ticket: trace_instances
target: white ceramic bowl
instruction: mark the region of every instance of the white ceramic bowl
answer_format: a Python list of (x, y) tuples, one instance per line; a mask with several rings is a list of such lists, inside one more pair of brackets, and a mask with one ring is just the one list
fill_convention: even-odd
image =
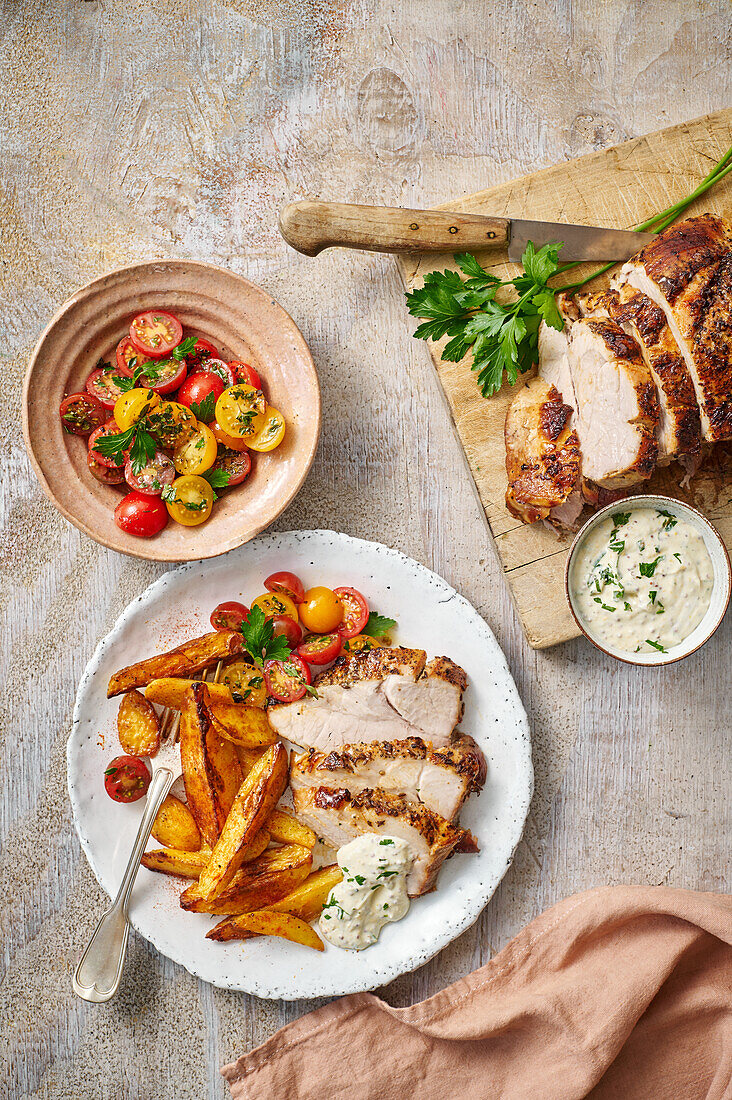
[[(708, 641), (720, 625), (728, 607), (732, 590), (732, 569), (729, 556), (721, 536), (705, 516), (697, 510), (671, 497), (660, 495), (637, 495), (607, 505), (592, 516), (577, 533), (570, 549), (565, 570), (565, 590), (570, 610), (580, 630), (598, 649), (619, 660), (636, 665), (655, 666), (671, 664), (692, 654)], [(633, 510), (639, 508), (653, 508), (664, 509), (690, 524), (702, 537), (712, 562), (714, 577), (713, 589), (708, 609), (698, 626), (677, 645), (665, 652), (633, 653), (613, 648), (608, 641), (586, 622), (573, 598), (570, 580), (577, 555), (590, 532), (610, 514), (619, 510)]]

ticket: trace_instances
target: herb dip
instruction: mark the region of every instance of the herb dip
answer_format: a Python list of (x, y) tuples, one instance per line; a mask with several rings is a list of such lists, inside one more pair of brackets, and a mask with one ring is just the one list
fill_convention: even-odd
[(666, 652), (687, 637), (700, 623), (709, 607), (713, 586), (713, 566), (701, 534), (687, 522), (668, 511), (642, 506), (630, 512), (617, 511), (590, 531), (578, 550), (570, 579), (574, 603), (584, 622), (613, 648), (629, 653)]
[(368, 832), (339, 849), (337, 859), (343, 873), (343, 879), (331, 892), (321, 914), (319, 925), (322, 935), (335, 946), (351, 950), (362, 950), (377, 942), (382, 927), (388, 922), (400, 920), (407, 912), (410, 904), (405, 881), (413, 861), (408, 844), (401, 839)]

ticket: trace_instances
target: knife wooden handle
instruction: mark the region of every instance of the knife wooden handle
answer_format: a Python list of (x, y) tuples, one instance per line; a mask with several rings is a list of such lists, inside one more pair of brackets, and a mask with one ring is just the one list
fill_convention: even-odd
[(508, 219), (468, 214), (323, 202), (306, 200), (287, 205), (280, 213), (279, 226), (284, 239), (294, 248), (305, 255), (316, 256), (324, 249), (333, 246), (392, 253), (445, 252), (476, 251), (504, 247), (508, 244), (510, 223)]

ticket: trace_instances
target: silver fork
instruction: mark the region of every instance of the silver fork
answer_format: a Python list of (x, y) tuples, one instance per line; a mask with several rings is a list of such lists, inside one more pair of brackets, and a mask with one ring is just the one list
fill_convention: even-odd
[[(90, 1002), (106, 1002), (114, 996), (120, 984), (129, 936), (128, 905), (137, 872), (158, 811), (180, 770), (160, 765), (155, 768), (148, 792), (145, 809), (133, 848), (116, 897), (104, 912), (81, 957), (72, 976), (72, 988), (77, 995)], [(161, 740), (173, 744), (177, 736), (180, 714), (166, 707), (161, 716)], [(218, 683), (223, 664), (219, 661), (213, 680)]]

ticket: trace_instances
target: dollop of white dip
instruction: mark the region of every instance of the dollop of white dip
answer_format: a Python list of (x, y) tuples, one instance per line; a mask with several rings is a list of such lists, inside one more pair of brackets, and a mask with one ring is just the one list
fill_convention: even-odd
[(343, 879), (331, 892), (321, 914), (319, 925), (322, 936), (336, 946), (350, 950), (363, 950), (376, 942), (383, 926), (389, 922), (399, 920), (406, 915), (410, 903), (406, 887), (406, 879), (412, 863), (409, 845), (402, 839), (367, 832), (338, 850), (337, 859), (343, 873)]
[(714, 579), (712, 562), (702, 537), (694, 527), (669, 511), (644, 506), (624, 513), (621, 501), (617, 511), (591, 531), (577, 553), (570, 580), (575, 605), (583, 620), (600, 638), (619, 650), (630, 653), (667, 652), (689, 635), (701, 621), (709, 606)]

